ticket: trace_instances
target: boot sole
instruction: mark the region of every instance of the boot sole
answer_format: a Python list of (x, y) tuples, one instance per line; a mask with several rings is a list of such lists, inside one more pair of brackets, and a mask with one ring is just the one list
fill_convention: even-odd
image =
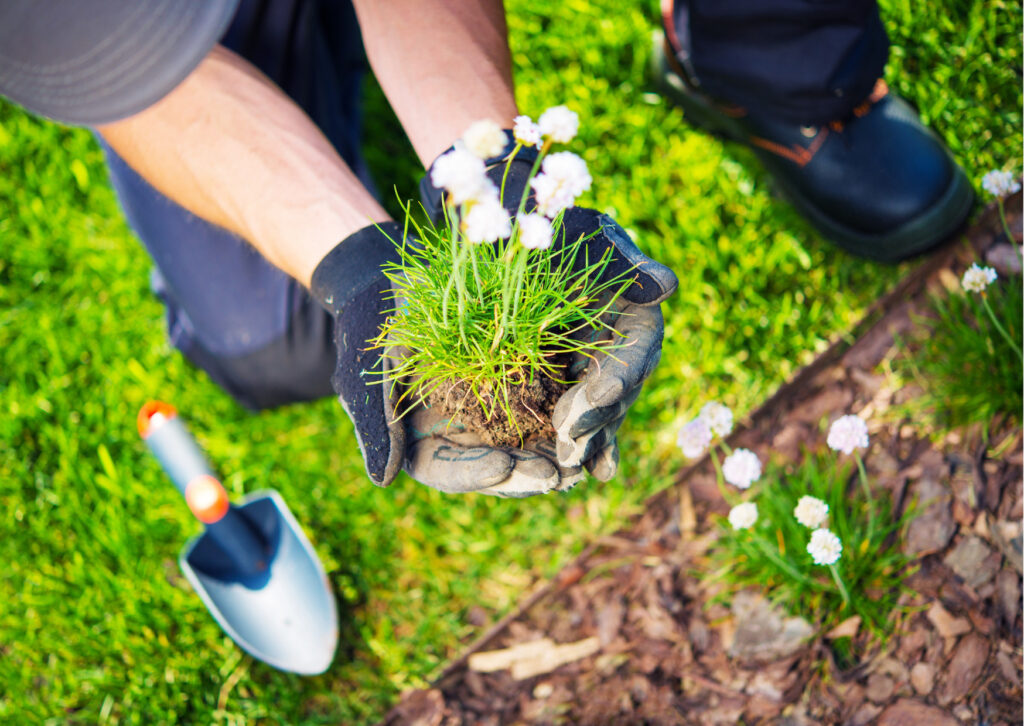
[(688, 121), (724, 140), (739, 143), (752, 150), (792, 204), (824, 237), (855, 255), (882, 262), (896, 262), (913, 257), (938, 246), (960, 228), (972, 210), (975, 198), (973, 189), (962, 169), (953, 162), (954, 176), (940, 198), (922, 213), (894, 230), (881, 234), (867, 234), (851, 228), (825, 214), (781, 173), (763, 151), (745, 141), (746, 134), (739, 124), (715, 109), (699, 96), (688, 91), (679, 77), (669, 67), (663, 51), (663, 34), (659, 31), (654, 31), (651, 70), (656, 84), (664, 96), (681, 108)]

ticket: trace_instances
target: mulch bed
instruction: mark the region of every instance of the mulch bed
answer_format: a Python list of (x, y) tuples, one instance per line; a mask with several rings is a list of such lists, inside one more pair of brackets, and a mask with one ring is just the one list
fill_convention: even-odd
[[(868, 419), (872, 440), (865, 464), (874, 487), (884, 487), (901, 507), (916, 499), (923, 509), (907, 530), (900, 546), (917, 559), (895, 635), (883, 650), (871, 650), (863, 633), (853, 636), (861, 655), (854, 663), (837, 659), (829, 634), (803, 631), (804, 621), (774, 610), (754, 592), (733, 599), (731, 607), (706, 604), (718, 585), (699, 578), (716, 531), (709, 514), (728, 511), (715, 486), (713, 467), (706, 459), (682, 471), (675, 485), (650, 499), (645, 513), (620, 533), (594, 542), (577, 560), (527, 598), (518, 609), (487, 631), (447, 668), (430, 689), (408, 692), (382, 723), (431, 726), (518, 724), (837, 724), (903, 726), (1022, 723), (1021, 600), (1022, 437), (1020, 427), (1000, 426), (986, 446), (977, 430), (956, 431), (935, 442), (916, 424), (893, 415), (893, 407), (918, 393), (911, 389), (893, 390), (878, 367), (924, 308), (927, 289), (946, 284), (972, 261), (1007, 252), (996, 215), (990, 207), (961, 241), (926, 260), (874, 307), (854, 332), (855, 344), (837, 343), (785, 385), (730, 437), (730, 445), (798, 460), (804, 448), (822, 445), (822, 420), (853, 412)], [(533, 643), (518, 666), (483, 673), (476, 654)], [(1010, 222), (1020, 242), (1021, 215), (1013, 213)], [(568, 643), (577, 653), (555, 667)], [(1019, 194), (1007, 207), (1020, 210)]]

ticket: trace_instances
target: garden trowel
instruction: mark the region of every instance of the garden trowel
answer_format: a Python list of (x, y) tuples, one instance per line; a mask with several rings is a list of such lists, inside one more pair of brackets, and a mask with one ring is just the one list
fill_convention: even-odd
[(187, 542), (179, 558), (181, 569), (221, 627), (245, 652), (279, 669), (309, 676), (326, 671), (334, 656), (338, 635), (336, 604), (323, 568), (305, 534), (278, 493), (270, 490), (252, 493), (236, 504), (229, 503), (226, 491), (211, 470), (199, 448), (172, 406), (156, 400), (144, 404), (138, 415), (139, 433), (184, 497), (191, 511), (205, 526), (205, 531)]

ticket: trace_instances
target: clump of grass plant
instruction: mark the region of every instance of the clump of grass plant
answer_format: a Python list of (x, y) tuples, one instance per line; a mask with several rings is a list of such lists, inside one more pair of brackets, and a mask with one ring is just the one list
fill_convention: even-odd
[[(405, 204), (404, 242), (396, 240), (401, 258), (385, 267), (396, 303), (374, 344), (382, 348), (391, 376), (405, 383), (403, 413), (430, 400), (435, 391), (455, 400), (455, 412), (477, 403), (486, 422), (503, 415), (521, 441), (524, 433), (516, 414), (521, 414), (525, 388), (542, 377), (567, 387), (567, 363), (574, 357), (617, 346), (611, 321), (616, 314), (615, 302), (628, 282), (622, 275), (609, 277), (610, 249), (591, 259), (588, 243), (598, 232), (568, 240), (564, 225), (564, 212), (591, 183), (584, 161), (570, 152), (549, 153), (554, 143), (570, 141), (579, 125), (575, 113), (558, 106), (544, 113), (537, 124), (525, 117), (517, 118), (514, 146), (497, 163), (502, 171), (500, 188), (486, 176), (486, 161), (507, 151), (507, 133), (491, 122), (474, 123), (456, 146), (435, 164), (431, 180), (445, 191), (443, 218), (435, 225)], [(512, 218), (503, 205), (510, 168), (517, 156), (533, 145), (538, 148), (525, 185), (528, 192), (532, 187), (537, 211), (526, 213), (526, 192)], [(525, 410), (535, 412), (538, 407), (526, 401)]]
[(1024, 286), (1019, 274), (996, 281), (994, 270), (973, 265), (965, 274), (962, 290), (932, 296), (928, 314), (918, 319), (918, 326), (905, 342), (903, 352), (893, 363), (894, 369), (919, 383), (925, 395), (909, 405), (926, 411), (941, 427), (950, 428), (979, 424), (986, 435), (994, 420), (1020, 422), (1024, 403), (1023, 388), (1021, 310), (1024, 305)]
[(912, 515), (912, 509), (896, 518), (890, 498), (874, 495), (859, 450), (868, 447), (867, 425), (857, 416), (841, 416), (831, 425), (828, 446), (840, 455), (810, 452), (798, 467), (769, 463), (764, 473), (757, 455), (747, 449), (732, 450), (724, 440), (732, 425), (731, 413), (725, 427), (720, 404), (711, 403), (680, 434), (680, 446), (691, 459), (709, 449), (721, 494), (732, 510), (720, 523), (720, 535), (711, 554), (715, 567), (708, 576), (727, 584), (717, 598), (722, 601), (741, 589), (754, 588), (791, 613), (806, 615), (825, 631), (856, 614), (867, 632), (883, 641), (890, 635), (908, 561), (896, 544), (896, 535)]

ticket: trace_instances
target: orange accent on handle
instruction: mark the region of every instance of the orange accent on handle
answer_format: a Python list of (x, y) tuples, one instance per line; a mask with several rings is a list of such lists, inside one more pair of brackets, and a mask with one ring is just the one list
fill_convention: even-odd
[(140, 409), (137, 418), (137, 425), (140, 436), (144, 439), (164, 420), (174, 418), (177, 414), (176, 409), (171, 405), (161, 401), (152, 400), (145, 403)]
[(188, 505), (195, 517), (205, 524), (212, 524), (220, 520), (227, 512), (229, 508), (229, 501), (226, 491), (218, 480), (208, 475), (199, 475), (188, 483), (185, 490), (185, 498)]

